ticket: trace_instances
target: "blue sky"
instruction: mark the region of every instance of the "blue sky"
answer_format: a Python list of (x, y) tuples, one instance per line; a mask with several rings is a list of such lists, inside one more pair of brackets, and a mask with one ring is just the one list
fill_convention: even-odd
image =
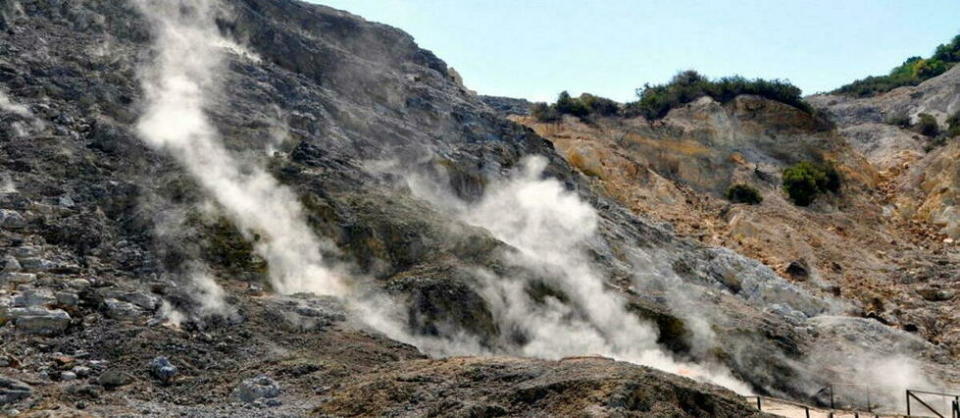
[(829, 90), (866, 75), (884, 74), (911, 55), (928, 56), (937, 45), (960, 33), (960, 0), (609, 0), (312, 0), (396, 27), (413, 35), (421, 47), (429, 49), (460, 72), (468, 87), (484, 94), (551, 100), (563, 89), (575, 94), (586, 91), (622, 101), (634, 99), (634, 89), (646, 83), (662, 83), (680, 70), (695, 69), (711, 77), (739, 74), (749, 77), (788, 79), (809, 94)]

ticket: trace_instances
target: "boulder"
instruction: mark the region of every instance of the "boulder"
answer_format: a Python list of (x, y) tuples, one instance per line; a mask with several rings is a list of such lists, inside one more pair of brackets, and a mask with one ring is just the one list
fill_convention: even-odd
[(152, 295), (141, 292), (128, 292), (120, 295), (119, 299), (125, 302), (131, 303), (144, 310), (149, 311), (154, 311), (160, 304), (160, 299)]
[(161, 356), (152, 360), (150, 364), (150, 371), (153, 376), (165, 384), (169, 384), (178, 372), (177, 368), (165, 357)]
[(53, 304), (57, 299), (49, 289), (36, 289), (30, 288), (22, 291), (13, 298), (13, 305), (16, 307), (26, 307), (43, 306)]
[(262, 398), (274, 398), (280, 395), (280, 385), (274, 380), (265, 375), (259, 375), (259, 376), (245, 380), (233, 390), (232, 396), (239, 401), (246, 403), (251, 403)]
[(16, 380), (2, 376), (0, 376), (0, 405), (10, 404), (19, 401), (28, 397), (32, 394), (32, 389), (26, 384), (17, 380)]
[(138, 317), (143, 314), (142, 310), (137, 306), (131, 303), (122, 301), (111, 298), (104, 301), (106, 309), (106, 314), (109, 318), (119, 320), (130, 320)]
[(921, 288), (917, 290), (917, 293), (924, 299), (931, 302), (942, 302), (952, 300), (955, 296), (955, 292), (947, 289), (942, 289), (934, 287), (927, 287), (925, 288)]
[(130, 374), (117, 369), (110, 369), (101, 374), (97, 381), (100, 385), (109, 388), (113, 388), (127, 385), (133, 382), (133, 378)]
[(76, 306), (79, 302), (79, 297), (77, 293), (65, 291), (62, 291), (55, 294), (57, 304), (64, 306)]
[(18, 260), (12, 256), (8, 255), (3, 258), (3, 267), (2, 272), (15, 272), (20, 270), (21, 266)]
[(15, 272), (4, 272), (0, 277), (0, 283), (20, 284), (31, 283), (36, 280), (36, 274), (31, 273)]
[(12, 230), (16, 230), (21, 229), (27, 226), (27, 221), (19, 212), (6, 209), (0, 209), (0, 228)]
[(40, 307), (32, 306), (34, 307), (18, 307), (9, 309), (6, 314), (8, 320), (12, 320), (19, 331), (30, 334), (47, 335), (54, 335), (59, 334), (65, 331), (69, 325), (71, 318), (67, 312), (59, 309), (47, 309)]

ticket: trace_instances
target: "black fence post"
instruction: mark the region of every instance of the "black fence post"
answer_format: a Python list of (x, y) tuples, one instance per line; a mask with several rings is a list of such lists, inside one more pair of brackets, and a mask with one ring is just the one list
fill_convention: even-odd
[(758, 395), (757, 398), (757, 405), (758, 411), (762, 411), (761, 398), (762, 397)]
[(834, 391), (834, 387), (831, 383), (830, 388), (830, 403), (831, 409), (835, 409)]
[(910, 389), (906, 390), (906, 401), (907, 415), (909, 416), (913, 414), (911, 414), (910, 395)]

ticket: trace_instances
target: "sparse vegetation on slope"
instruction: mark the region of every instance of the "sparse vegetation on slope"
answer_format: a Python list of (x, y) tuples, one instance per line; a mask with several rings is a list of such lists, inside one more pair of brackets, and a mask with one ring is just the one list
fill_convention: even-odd
[(694, 101), (702, 97), (708, 96), (724, 104), (740, 95), (755, 95), (787, 104), (807, 112), (812, 112), (812, 108), (801, 97), (802, 90), (788, 82), (779, 80), (747, 79), (741, 76), (726, 77), (713, 81), (691, 69), (677, 74), (669, 83), (661, 85), (646, 85), (637, 91), (638, 101), (626, 104), (624, 111), (628, 116), (641, 115), (651, 120), (663, 118), (672, 109)]
[(868, 97), (904, 86), (913, 86), (944, 73), (960, 60), (960, 35), (956, 35), (951, 42), (939, 45), (935, 50), (934, 54), (929, 58), (924, 58), (917, 56), (909, 58), (899, 66), (892, 69), (888, 75), (880, 76), (870, 76), (841, 87), (833, 93), (857, 97)]

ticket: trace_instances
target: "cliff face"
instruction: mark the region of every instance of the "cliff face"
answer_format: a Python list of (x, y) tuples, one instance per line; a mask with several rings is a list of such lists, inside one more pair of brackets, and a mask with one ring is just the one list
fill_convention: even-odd
[[(742, 416), (752, 413), (731, 393), (703, 381), (810, 400), (828, 383), (846, 379), (829, 358), (843, 354), (874, 358), (901, 353), (922, 366), (952, 361), (942, 349), (906, 333), (843, 316), (851, 307), (819, 290), (795, 285), (753, 259), (677, 236), (672, 227), (629, 210), (631, 192), (617, 180), (597, 185), (585, 158), (570, 164), (538, 133), (506, 119), (460, 85), (445, 64), (400, 31), (327, 8), (292, 1), (250, 0), (207, 2), (6, 0), (0, 3), (0, 127), (2, 286), (0, 312), (4, 409), (87, 409), (99, 414), (184, 412), (214, 415), (331, 413), (336, 414), (527, 414), (595, 407), (601, 413)], [(650, 166), (673, 168), (696, 189), (715, 193), (725, 182), (714, 173), (747, 176), (750, 169), (709, 148), (738, 149), (774, 174), (780, 145), (770, 138), (757, 145), (745, 144), (736, 131), (763, 132), (754, 103), (744, 98), (731, 118), (723, 108), (681, 117), (695, 134), (675, 142), (638, 137), (639, 150), (665, 150)], [(793, 152), (812, 156), (833, 135), (808, 121)], [(621, 362), (594, 361), (554, 363), (565, 356), (599, 354), (695, 377), (699, 382)], [(838, 147), (836, 158), (863, 187), (875, 181), (873, 172)], [(541, 360), (510, 358), (428, 359), (432, 357), (484, 354), (545, 358)], [(680, 185), (664, 183), (666, 197), (690, 195)], [(624, 173), (656, 179), (654, 171), (636, 171), (624, 162)], [(369, 395), (377, 400), (359, 408), (354, 402)], [(317, 284), (322, 277), (343, 286)]]

